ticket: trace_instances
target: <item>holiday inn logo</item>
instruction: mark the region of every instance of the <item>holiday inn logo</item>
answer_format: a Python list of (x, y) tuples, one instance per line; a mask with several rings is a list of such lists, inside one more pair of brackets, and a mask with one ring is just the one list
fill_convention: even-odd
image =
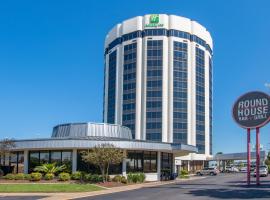
[(153, 14), (151, 15), (150, 16), (150, 21), (149, 19), (150, 23), (159, 23), (159, 15), (157, 14)]
[(164, 24), (159, 23), (160, 20), (158, 19), (160, 19), (158, 14), (151, 14), (149, 18), (149, 23), (144, 25), (146, 26), (144, 27), (149, 28), (155, 28), (159, 27), (159, 28), (164, 26)]

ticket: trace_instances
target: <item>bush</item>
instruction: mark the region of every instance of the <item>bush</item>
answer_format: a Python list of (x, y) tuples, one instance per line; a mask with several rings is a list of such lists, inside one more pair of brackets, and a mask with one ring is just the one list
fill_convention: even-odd
[(141, 183), (145, 181), (145, 174), (143, 173), (129, 173), (127, 177), (128, 182), (137, 183), (137, 182)]
[(79, 180), (83, 179), (83, 173), (79, 171), (75, 171), (77, 172), (72, 173), (71, 178), (73, 180)]
[(31, 180), (31, 175), (29, 174), (24, 174), (24, 180)]
[(180, 178), (189, 178), (188, 174), (189, 176), (189, 174), (187, 170), (181, 170), (180, 173)]
[(91, 182), (96, 183), (104, 181), (103, 180), (102, 176), (101, 175), (93, 174), (86, 174), (85, 176), (85, 180)]
[(121, 180), (122, 176), (118, 175), (117, 175), (113, 177), (112, 181), (115, 182), (121, 182)]
[(24, 180), (25, 178), (25, 174), (21, 173), (17, 173), (19, 174), (15, 174), (14, 177), (15, 180)]
[(42, 174), (38, 172), (34, 172), (30, 174), (32, 182), (33, 181), (40, 181), (42, 177)]
[(188, 175), (189, 174), (187, 170), (181, 170), (180, 173), (180, 175)]
[(60, 181), (66, 181), (70, 180), (70, 174), (68, 173), (63, 172), (58, 175), (60, 176), (58, 176)]
[(10, 180), (15, 180), (15, 175), (10, 173), (8, 175), (7, 173), (4, 177), (5, 179)]
[(54, 174), (52, 173), (47, 173), (44, 177), (45, 180), (53, 180), (54, 178)]
[(128, 181), (127, 180), (125, 176), (122, 176), (121, 179), (121, 183), (126, 184), (127, 184)]

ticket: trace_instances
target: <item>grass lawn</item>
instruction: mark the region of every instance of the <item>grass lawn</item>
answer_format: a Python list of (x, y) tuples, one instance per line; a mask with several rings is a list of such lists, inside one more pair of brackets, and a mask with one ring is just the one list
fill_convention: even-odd
[(90, 184), (41, 184), (35, 183), (33, 184), (0, 184), (0, 192), (6, 192), (10, 193), (15, 192), (13, 193), (20, 192), (88, 192), (93, 191), (102, 190), (102, 188), (98, 186)]

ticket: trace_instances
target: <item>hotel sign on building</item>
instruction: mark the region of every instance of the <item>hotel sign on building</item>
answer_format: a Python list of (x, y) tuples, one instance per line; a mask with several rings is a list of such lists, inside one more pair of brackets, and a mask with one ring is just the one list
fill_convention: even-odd
[(260, 127), (266, 124), (270, 119), (270, 96), (262, 92), (256, 92), (250, 92), (240, 97), (236, 102), (233, 108), (233, 116), (235, 120), (241, 127), (246, 128), (253, 128)]
[(159, 14), (153, 14), (149, 16), (148, 21), (147, 23), (146, 21), (145, 28), (163, 28), (164, 26), (164, 24), (162, 23), (160, 23), (160, 18)]

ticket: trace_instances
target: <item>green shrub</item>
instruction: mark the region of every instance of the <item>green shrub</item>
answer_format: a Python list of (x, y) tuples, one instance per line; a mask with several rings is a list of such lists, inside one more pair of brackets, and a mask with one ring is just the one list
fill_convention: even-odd
[(25, 178), (25, 174), (23, 173), (17, 173), (19, 174), (15, 174), (14, 177), (15, 180), (24, 180)]
[(72, 173), (71, 178), (73, 180), (79, 180), (83, 179), (83, 173), (79, 171), (75, 171), (77, 172)]
[(121, 180), (122, 176), (118, 175), (117, 175), (113, 177), (112, 181), (115, 182), (121, 182)]
[(5, 179), (10, 180), (15, 180), (15, 175), (10, 173), (8, 175), (7, 173), (4, 177)]
[(58, 176), (60, 181), (66, 181), (70, 180), (70, 174), (68, 173), (63, 172), (58, 175), (60, 176)]
[(34, 172), (30, 174), (32, 182), (33, 181), (40, 181), (42, 178), (42, 174), (38, 172)]
[(53, 180), (54, 178), (54, 174), (52, 173), (47, 173), (44, 177), (45, 180)]
[(187, 170), (181, 170), (179, 174), (179, 177), (183, 179), (188, 178), (189, 178), (189, 174)]
[(122, 176), (121, 179), (121, 183), (126, 184), (127, 184), (128, 181), (127, 180), (125, 176)]
[(141, 183), (145, 181), (145, 174), (143, 173), (129, 173), (127, 177), (128, 182), (137, 183), (137, 182)]
[(181, 170), (180, 173), (180, 175), (188, 175), (189, 174), (187, 170)]
[(86, 174), (85, 177), (85, 181), (88, 181), (94, 183), (102, 182), (103, 180), (102, 176), (101, 175), (93, 174)]
[(31, 175), (29, 174), (24, 174), (24, 180), (31, 180)]

